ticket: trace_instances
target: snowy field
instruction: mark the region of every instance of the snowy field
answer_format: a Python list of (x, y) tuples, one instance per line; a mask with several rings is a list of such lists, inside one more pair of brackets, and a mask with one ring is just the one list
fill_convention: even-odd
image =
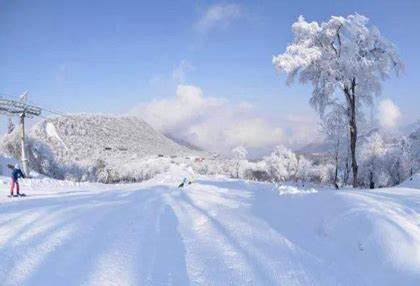
[(141, 184), (109, 185), (63, 182), (46, 179), (22, 181), (22, 188), (29, 196), (25, 198), (8, 198), (8, 178), (1, 177), (0, 210), (0, 285), (420, 285), (420, 177), (405, 186), (369, 191), (335, 191), (326, 189), (285, 187), (275, 190), (272, 185), (210, 177), (199, 177), (182, 192), (177, 189), (181, 174), (175, 175), (162, 175)]

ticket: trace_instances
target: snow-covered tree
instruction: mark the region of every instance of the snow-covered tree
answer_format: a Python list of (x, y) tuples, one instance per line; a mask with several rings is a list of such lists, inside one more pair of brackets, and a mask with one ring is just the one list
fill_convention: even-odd
[(379, 184), (386, 185), (385, 179), (383, 174), (384, 168), (384, 158), (387, 152), (384, 141), (383, 140), (379, 133), (375, 132), (370, 136), (367, 139), (361, 146), (360, 151), (360, 159), (362, 162), (362, 166), (361, 170), (362, 176), (362, 181), (371, 188), (373, 188)]
[(283, 146), (277, 146), (273, 152), (268, 156), (264, 158), (266, 165), (267, 171), (274, 180), (278, 182), (282, 181), (286, 181), (296, 174), (298, 165), (298, 161), (296, 155), (292, 151), (288, 149)]
[(239, 174), (241, 163), (242, 162), (245, 160), (246, 160), (248, 153), (245, 147), (241, 146), (238, 146), (233, 149), (232, 148), (232, 153), (234, 161), (234, 169), (236, 178), (239, 178)]
[(232, 152), (234, 159), (239, 160), (243, 160), (247, 158), (248, 153), (245, 147), (241, 146), (238, 146), (233, 149), (232, 148)]
[(11, 134), (14, 130), (15, 129), (15, 125), (11, 118), (12, 117), (8, 117), (8, 123), (7, 130), (7, 134)]
[(317, 165), (313, 166), (312, 175), (312, 180), (319, 182), (323, 184), (329, 184), (333, 183), (334, 173), (335, 167), (333, 164), (327, 163)]
[(348, 180), (347, 179), (348, 168), (347, 168), (349, 160), (348, 155), (348, 135), (346, 131), (346, 127), (347, 125), (345, 111), (341, 105), (335, 105), (328, 114), (325, 115), (321, 124), (322, 130), (326, 137), (327, 142), (332, 146), (332, 155), (335, 167), (333, 183), (337, 190), (339, 187), (339, 175), (340, 165), (345, 165), (345, 176), (344, 180)]
[(302, 16), (291, 26), (294, 34), (294, 39), (283, 54), (273, 57), (273, 63), (278, 70), (288, 74), (288, 83), (292, 82), (297, 75), (302, 83), (311, 82), (313, 90), (310, 102), (321, 114), (331, 105), (341, 104), (346, 112), (351, 152), (353, 181), (353, 186), (357, 186), (357, 177), (358, 167), (356, 157), (356, 149), (358, 134), (358, 112), (363, 104), (371, 104), (373, 95), (379, 94), (381, 90), (381, 82), (385, 79), (394, 71), (398, 73), (402, 66), (393, 44), (383, 37), (377, 28), (368, 25), (368, 17), (356, 14), (345, 17), (332, 17), (326, 22), (306, 22)]
[(313, 166), (311, 161), (307, 159), (303, 156), (299, 156), (298, 158), (298, 162), (297, 167), (296, 174), (295, 176), (296, 180), (307, 181), (311, 181), (311, 177), (313, 172)]
[(387, 171), (390, 180), (389, 185), (396, 185), (400, 183), (411, 175), (412, 175), (413, 158), (411, 153), (410, 147), (407, 142), (406, 138), (402, 138), (402, 139), (387, 148), (387, 152), (383, 160), (384, 162), (386, 172)]
[[(407, 140), (405, 147), (406, 151), (409, 155), (410, 161), (410, 166), (409, 175), (411, 176), (416, 172), (420, 170), (420, 128), (419, 126), (415, 131), (410, 134)], [(420, 122), (419, 120), (418, 124), (420, 127)]]

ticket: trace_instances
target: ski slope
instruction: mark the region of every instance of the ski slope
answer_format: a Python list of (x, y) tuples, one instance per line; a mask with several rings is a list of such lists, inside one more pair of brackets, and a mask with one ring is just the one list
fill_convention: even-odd
[(171, 172), (140, 184), (118, 185), (106, 185), (90, 183), (75, 183), (46, 179), (28, 180), (21, 182), (28, 198), (7, 198), (8, 181), (3, 176), (0, 197), (0, 285), (403, 285), (420, 285), (420, 186), (399, 187), (370, 191), (335, 191), (326, 189), (286, 187), (275, 190), (272, 185), (220, 178), (197, 177), (193, 184), (181, 191), (176, 188), (184, 173)]

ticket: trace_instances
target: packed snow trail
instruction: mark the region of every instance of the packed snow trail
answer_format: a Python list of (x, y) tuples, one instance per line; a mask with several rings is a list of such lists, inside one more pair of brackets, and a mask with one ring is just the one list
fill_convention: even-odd
[(27, 180), (21, 182), (29, 197), (7, 199), (7, 184), (0, 185), (3, 191), (0, 196), (0, 285), (420, 285), (420, 190), (416, 186), (392, 188), (373, 191), (339, 191), (285, 187), (275, 190), (272, 185), (219, 178), (198, 178), (181, 192), (177, 187), (181, 177), (167, 174), (141, 184), (118, 185), (80, 184), (50, 180)]

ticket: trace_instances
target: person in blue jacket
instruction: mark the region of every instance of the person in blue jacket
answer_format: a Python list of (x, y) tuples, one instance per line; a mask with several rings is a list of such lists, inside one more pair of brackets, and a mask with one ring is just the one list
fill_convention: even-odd
[[(20, 196), (20, 189), (18, 179), (21, 178), (25, 178), (25, 176), (21, 170), (18, 164), (16, 164), (13, 169), (12, 172), (11, 176), (11, 180), (10, 195), (13, 196)], [(14, 195), (14, 191), (16, 185), (16, 195)]]

